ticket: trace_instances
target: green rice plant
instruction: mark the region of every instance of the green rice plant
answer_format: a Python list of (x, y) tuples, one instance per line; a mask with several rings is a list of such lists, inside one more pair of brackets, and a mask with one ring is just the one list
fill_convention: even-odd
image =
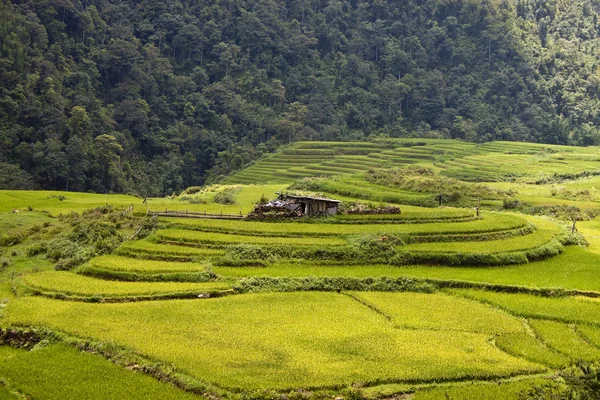
[(393, 328), (385, 318), (347, 296), (334, 293), (296, 293), (256, 294), (233, 296), (207, 301), (189, 300), (112, 304), (99, 304), (59, 301), (36, 297), (20, 298), (10, 302), (6, 311), (6, 323), (17, 325), (41, 325), (82, 337), (93, 337), (103, 341), (109, 341), (171, 364), (192, 375), (227, 388), (236, 388), (248, 390), (297, 388), (338, 387), (358, 381), (369, 384), (418, 380), (423, 382), (489, 378), (543, 371), (539, 366), (503, 353), (490, 343), (487, 334)]
[[(305, 223), (299, 222), (266, 222), (230, 220), (168, 220), (180, 228), (210, 232), (228, 232), (239, 233), (243, 235), (286, 236), (333, 236), (375, 234), (391, 234), (400, 235), (405, 234), (413, 236), (462, 234), (462, 235), (497, 232), (527, 228), (528, 224), (528, 219), (509, 214), (485, 213), (483, 219), (454, 222), (440, 222), (435, 217), (435, 222), (430, 222), (415, 224), (381, 224), (380, 215), (357, 215), (350, 219), (367, 223), (361, 224), (355, 224), (335, 223), (343, 219), (312, 220)], [(177, 229), (176, 236), (181, 238), (198, 236), (203, 237), (207, 235)], [(538, 219), (531, 219), (535, 225), (544, 224), (543, 227), (554, 227), (554, 231), (558, 232), (555, 224), (546, 225), (544, 220)], [(232, 235), (230, 236), (220, 236), (220, 238), (229, 239), (233, 242), (237, 239)], [(314, 244), (314, 239), (310, 239), (305, 242)], [(164, 236), (164, 230), (157, 233)], [(279, 240), (282, 244), (288, 241)], [(398, 219), (390, 216), (390, 220)]]
[(154, 273), (177, 272), (200, 272), (205, 271), (206, 264), (194, 263), (169, 262), (161, 261), (133, 259), (132, 258), (115, 255), (104, 255), (93, 259), (89, 261), (89, 265), (98, 268), (109, 270), (142, 273)]
[(448, 242), (424, 243), (410, 244), (405, 247), (405, 251), (416, 252), (440, 252), (451, 253), (484, 252), (495, 253), (510, 252), (527, 250), (548, 244), (554, 240), (558, 232), (554, 231), (537, 230), (531, 234), (520, 236), (520, 235), (499, 240), (484, 241), (477, 243), (473, 243), (464, 241)]
[(532, 333), (527, 332), (505, 333), (496, 338), (496, 345), (501, 349), (512, 355), (532, 361), (553, 368), (563, 368), (573, 363), (568, 357), (550, 348), (538, 340)]
[(530, 378), (524, 377), (505, 381), (483, 382), (468, 382), (463, 384), (445, 385), (439, 385), (420, 390), (416, 390), (412, 399), (417, 400), (459, 399), (495, 400), (499, 399), (508, 400), (522, 400), (522, 392), (525, 392), (534, 385), (539, 385), (544, 383), (546, 379), (539, 377)]
[(579, 324), (576, 329), (583, 338), (589, 343), (599, 348), (600, 348), (600, 328), (583, 324)]
[(574, 361), (595, 361), (600, 360), (600, 349), (592, 346), (585, 342), (580, 335), (576, 333), (573, 326), (555, 321), (539, 320), (531, 320), (530, 324), (536, 332), (538, 336), (550, 346), (571, 358)]
[(394, 325), (404, 328), (464, 331), (490, 334), (503, 334), (519, 332), (523, 332), (523, 327), (518, 319), (504, 312), (471, 300), (459, 298), (442, 293), (428, 294), (371, 292), (367, 293), (352, 292), (352, 296), (369, 306), (373, 307), (391, 318)]
[(211, 272), (206, 271), (196, 272), (173, 272), (151, 273), (144, 273), (104, 269), (92, 266), (88, 264), (75, 269), (75, 273), (99, 279), (135, 282), (208, 282), (213, 280), (217, 277)]
[[(600, 263), (600, 256), (578, 246), (570, 246), (565, 248), (563, 253), (552, 258), (525, 264), (497, 267), (454, 266), (450, 268), (445, 267), (412, 265), (402, 266), (392, 271), (388, 268), (379, 270), (381, 274), (397, 274), (417, 278), (480, 283), (483, 284), (520, 286), (534, 288), (550, 288), (600, 292), (600, 277), (597, 273), (597, 267)], [(352, 271), (340, 272), (335, 273), (352, 273)], [(357, 274), (363, 269), (357, 269)], [(318, 273), (314, 270), (309, 273)]]
[[(0, 345), (0, 375), (10, 387), (30, 398), (41, 398), (51, 400), (78, 399), (96, 399), (105, 398), (109, 393), (111, 398), (136, 399), (144, 400), (157, 399), (193, 399), (197, 397), (176, 388), (170, 384), (162, 383), (151, 377), (118, 366), (98, 355), (83, 352), (63, 344), (52, 344), (52, 345), (31, 351), (16, 349)], [(0, 391), (0, 397), (4, 399), (20, 399), (21, 397), (4, 397), (8, 390)]]
[(49, 271), (25, 275), (22, 282), (37, 293), (62, 294), (68, 296), (107, 297), (153, 295), (169, 293), (198, 292), (225, 290), (229, 289), (229, 285), (221, 282), (127, 282), (109, 281), (61, 271)]
[(209, 259), (221, 256), (225, 254), (222, 250), (214, 249), (207, 249), (173, 245), (173, 244), (156, 243), (145, 240), (139, 240), (141, 241), (127, 242), (117, 249), (117, 254), (131, 258), (138, 258), (169, 261), (193, 261)]
[(561, 322), (570, 323), (598, 324), (598, 315), (600, 315), (600, 302), (594, 299), (582, 297), (542, 297), (529, 294), (509, 294), (469, 289), (449, 289), (448, 292), (458, 295), (488, 303), (501, 308), (513, 314), (528, 318), (552, 320)]
[(245, 235), (240, 235), (229, 233), (201, 232), (187, 230), (167, 229), (157, 231), (157, 236), (160, 240), (168, 242), (189, 243), (219, 246), (225, 246), (230, 244), (241, 243), (269, 245), (313, 246), (317, 245), (322, 246), (341, 246), (347, 244), (346, 240), (339, 238), (283, 238), (263, 236)]

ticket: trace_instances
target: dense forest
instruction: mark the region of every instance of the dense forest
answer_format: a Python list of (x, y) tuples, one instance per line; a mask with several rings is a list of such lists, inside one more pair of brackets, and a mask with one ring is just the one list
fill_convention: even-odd
[(162, 195), (217, 179), (288, 142), (307, 139), (352, 140), (380, 137), (450, 137), (473, 141), (510, 140), (585, 145), (600, 144), (599, 2), (590, 0), (209, 0), (0, 0), (0, 188), (35, 188)]

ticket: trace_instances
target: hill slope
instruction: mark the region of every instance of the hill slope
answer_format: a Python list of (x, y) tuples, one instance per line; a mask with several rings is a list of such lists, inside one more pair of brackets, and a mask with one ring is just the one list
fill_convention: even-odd
[(228, 174), (282, 143), (304, 139), (345, 140), (378, 135), (464, 138), (471, 141), (510, 140), (586, 145), (600, 143), (597, 107), (599, 101), (597, 4), (591, 0), (532, 2), (451, 1), (427, 0), (413, 2), (288, 0), (211, 1), (200, 3), (188, 1), (74, 0), (50, 2), (44, 0), (0, 1), (0, 144), (0, 187), (135, 192), (150, 195), (166, 194)]

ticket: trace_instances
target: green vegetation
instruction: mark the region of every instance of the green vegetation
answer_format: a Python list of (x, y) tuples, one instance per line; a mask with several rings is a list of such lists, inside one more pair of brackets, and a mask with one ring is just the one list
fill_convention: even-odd
[[(58, 346), (85, 357), (65, 344), (106, 357), (116, 364), (173, 384), (199, 397), (222, 398), (389, 398), (395, 396), (477, 398), (516, 398), (571, 387), (567, 377), (579, 360), (600, 361), (600, 277), (597, 266), (600, 262), (600, 198), (594, 190), (600, 179), (594, 175), (597, 148), (575, 148), (497, 142), (482, 144), (426, 139), (391, 139), (373, 142), (338, 143), (304, 142), (287, 146), (254, 166), (267, 166), (253, 178), (257, 184), (278, 176), (270, 185), (216, 185), (190, 188), (177, 197), (137, 199), (133, 209), (128, 196), (79, 194), (67, 192), (0, 192), (10, 198), (12, 208), (0, 213), (0, 286), (2, 314), (0, 342), (41, 352)], [(267, 221), (236, 219), (154, 217), (150, 210), (185, 210), (211, 214), (244, 214), (288, 187), (294, 179), (333, 173), (340, 175), (300, 180), (294, 185), (306, 194), (338, 198), (353, 214)], [(437, 207), (436, 193), (446, 187), (463, 193), (454, 203), (466, 208)], [(12, 375), (0, 373), (10, 393), (30, 395), (27, 378), (21, 387), (11, 383), (21, 368)], [(402, 213), (379, 214), (396, 206)], [(280, 168), (268, 161), (279, 156)], [(302, 158), (303, 168), (293, 165)]]
[(548, 345), (541, 342), (532, 334), (528, 332), (518, 332), (500, 335), (496, 340), (498, 347), (510, 354), (544, 365), (554, 368), (562, 368), (567, 366), (573, 361), (566, 356), (553, 349), (548, 347)]
[(597, 348), (585, 342), (581, 336), (577, 334), (573, 326), (555, 321), (535, 320), (529, 322), (539, 337), (551, 347), (570, 357), (573, 361), (589, 361), (600, 360), (600, 349)]
[[(168, 384), (160, 383), (149, 376), (124, 369), (111, 363), (98, 355), (84, 353), (63, 344), (53, 344), (49, 346), (29, 351), (0, 346), (0, 375), (4, 379), (3, 383), (10, 389), (29, 398), (41, 398), (51, 400), (76, 399), (93, 399), (106, 397), (107, 393), (116, 398), (139, 399), (192, 399), (196, 397), (186, 393)], [(0, 395), (4, 399), (19, 399), (19, 396), (11, 395), (8, 389), (2, 388)]]
[(248, 389), (337, 386), (355, 382), (379, 382), (417, 379), (426, 381), (501, 376), (541, 371), (537, 365), (506, 355), (490, 344), (487, 334), (465, 332), (401, 329), (392, 327), (386, 319), (348, 296), (323, 293), (291, 293), (242, 295), (207, 301), (187, 300), (121, 304), (88, 304), (36, 298), (13, 300), (6, 309), (8, 323), (41, 325), (78, 335), (117, 343), (153, 357), (170, 362), (195, 376), (227, 387)]
[(546, 298), (538, 296), (526, 294), (506, 294), (487, 291), (479, 291), (468, 289), (454, 289), (449, 292), (469, 298), (485, 302), (501, 308), (513, 314), (528, 318), (543, 319), (558, 321), (568, 323), (590, 323), (597, 324), (598, 320), (595, 316), (599, 315), (600, 309), (600, 302), (594, 299), (579, 297), (562, 297)]
[(454, 297), (444, 294), (397, 294), (377, 292), (373, 293), (353, 293), (352, 296), (388, 316), (395, 325), (402, 328), (441, 330), (451, 330), (493, 334), (502, 334), (522, 331), (523, 327), (518, 319), (487, 306), (473, 301)]
[(193, 283), (179, 282), (175, 283), (161, 282), (119, 282), (97, 279), (61, 271), (49, 271), (26, 275), (22, 282), (28, 287), (43, 294), (75, 296), (102, 297), (152, 295), (170, 293), (188, 293), (192, 292), (201, 293), (208, 291), (225, 290), (229, 288), (228, 284), (215, 282), (199, 283)]

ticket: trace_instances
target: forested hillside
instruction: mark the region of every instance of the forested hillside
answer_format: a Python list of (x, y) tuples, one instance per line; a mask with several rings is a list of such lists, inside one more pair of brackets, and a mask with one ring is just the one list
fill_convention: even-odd
[(382, 136), (454, 137), (472, 141), (510, 140), (583, 145), (600, 144), (599, 1), (525, 0), (495, 2), (484, 0), (208, 0), (204, 1), (172, 0), (0, 0), (0, 188), (38, 188), (162, 195), (220, 177), (284, 143), (301, 139), (348, 140)]

